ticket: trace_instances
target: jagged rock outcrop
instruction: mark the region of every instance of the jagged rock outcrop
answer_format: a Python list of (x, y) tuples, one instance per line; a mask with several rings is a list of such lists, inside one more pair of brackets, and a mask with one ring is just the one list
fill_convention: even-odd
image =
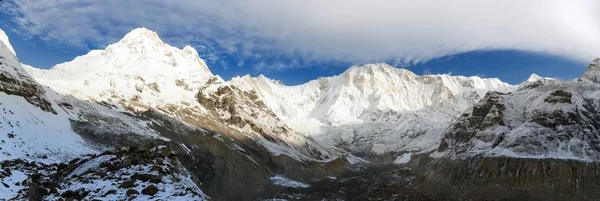
[(500, 136), (492, 138), (485, 136), (486, 138), (482, 138), (483, 136), (476, 136), (477, 131), (486, 129), (496, 125), (504, 126), (503, 116), (506, 108), (502, 103), (504, 94), (499, 92), (489, 92), (480, 102), (474, 105), (469, 113), (465, 113), (458, 118), (457, 123), (453, 124), (450, 133), (446, 134), (447, 139), (450, 135), (453, 139), (452, 141), (444, 140), (441, 143), (438, 150), (440, 151), (444, 151), (448, 149), (452, 146), (453, 152), (458, 153), (465, 153), (469, 147), (461, 146), (473, 140), (478, 140), (495, 143), (501, 141), (503, 136)]
[(596, 200), (600, 195), (599, 174), (600, 162), (586, 162), (574, 160), (552, 159), (545, 158), (541, 159), (502, 157), (475, 157), (457, 160), (445, 158), (432, 160), (425, 156), (414, 160), (412, 166), (416, 170), (416, 174), (426, 178), (415, 185), (419, 191), (440, 193), (458, 200), (519, 200), (542, 201), (577, 200)]
[(596, 83), (600, 83), (600, 58), (596, 58), (588, 67), (588, 68), (584, 74), (583, 74), (582, 78), (585, 79), (589, 80)]
[(216, 200), (252, 200), (260, 196), (269, 196), (283, 189), (274, 185), (270, 178), (275, 175), (280, 174), (302, 181), (308, 181), (316, 179), (321, 179), (327, 176), (340, 174), (348, 164), (347, 160), (342, 158), (327, 162), (307, 161), (299, 161), (286, 155), (274, 155), (258, 141), (244, 137), (233, 137), (187, 125), (156, 110), (149, 110), (142, 113), (140, 117), (154, 120), (151, 127), (170, 140), (169, 145), (175, 149), (176, 156), (181, 162), (192, 174), (199, 175), (199, 180), (203, 185), (203, 190)]
[(466, 158), (474, 156), (500, 156), (534, 158), (552, 158), (571, 159), (587, 161), (600, 161), (600, 136), (598, 135), (600, 126), (600, 85), (594, 81), (598, 66), (596, 58), (581, 79), (564, 81), (556, 80), (536, 81), (532, 83), (525, 83), (516, 91), (507, 94), (495, 93), (490, 93), (483, 99), (466, 112), (445, 131), (444, 138), (434, 156), (448, 156), (452, 158)]
[(204, 200), (208, 199), (193, 181), (198, 175), (191, 175), (179, 162), (170, 149), (163, 145), (154, 147), (143, 146), (139, 148), (132, 147), (111, 151), (107, 151), (100, 154), (74, 159), (67, 163), (49, 164), (44, 164), (33, 162), (26, 162), (22, 160), (2, 161), (3, 168), (20, 173), (25, 172), (33, 176), (9, 185), (18, 185), (23, 187), (14, 199), (41, 200), (78, 200), (101, 199), (117, 200), (134, 199), (142, 200), (163, 199)]
[[(23, 97), (30, 103), (42, 109), (42, 110), (56, 114), (49, 101), (46, 97), (46, 92), (21, 66), (12, 49), (6, 45), (7, 43), (0, 42), (0, 63), (0, 92), (3, 92), (9, 95), (15, 95)], [(7, 51), (13, 51), (13, 54)], [(8, 42), (7, 38), (5, 41)]]
[[(9, 42), (4, 39), (0, 44), (0, 159), (5, 160), (17, 159), (32, 160), (43, 162), (53, 162), (83, 155), (94, 152), (82, 144), (83, 140), (69, 128), (69, 114), (54, 101), (57, 94), (39, 84), (25, 71), (15, 56), (4, 42)], [(64, 153), (57, 156), (52, 156), (56, 153)]]
[(315, 160), (324, 162), (334, 160), (339, 157), (344, 158), (345, 152), (332, 146), (319, 144), (293, 131), (272, 112), (257, 95), (255, 91), (247, 91), (241, 90), (237, 87), (224, 82), (217, 78), (213, 78), (197, 95), (198, 102), (211, 112), (209, 114), (214, 119), (220, 120), (230, 125), (242, 130), (246, 133), (250, 134), (250, 138), (261, 144), (275, 155), (285, 154), (299, 161), (310, 160)]

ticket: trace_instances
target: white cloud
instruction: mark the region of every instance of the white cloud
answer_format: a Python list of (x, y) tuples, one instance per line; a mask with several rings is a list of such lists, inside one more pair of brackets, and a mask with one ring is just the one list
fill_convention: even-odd
[[(261, 59), (282, 57), (301, 59), (305, 62), (323, 61), (365, 62), (391, 60), (401, 63), (414, 63), (448, 55), (476, 50), (511, 49), (546, 53), (585, 62), (600, 56), (600, 2), (592, 0), (464, 0), (460, 1), (430, 0), (419, 1), (387, 0), (360, 1), (356, 0), (315, 0), (293, 1), (266, 0), (258, 1), (210, 0), (195, 1), (191, 0), (171, 1), (149, 0), (118, 1), (114, 0), (101, 1), (49, 0), (45, 1), (19, 0), (4, 5), (2, 9), (13, 14), (13, 21), (20, 25), (18, 29), (23, 35), (40, 36), (51, 42), (83, 48), (91, 44), (102, 46), (116, 41), (132, 28), (142, 26), (158, 31), (164, 40), (179, 46), (187, 43), (212, 44), (219, 47), (205, 47), (207, 54), (222, 51), (233, 53), (238, 60), (252, 60), (262, 63)], [(278, 61), (273, 65), (260, 64), (261, 69), (269, 65), (284, 68)], [(220, 57), (212, 55), (215, 60)]]

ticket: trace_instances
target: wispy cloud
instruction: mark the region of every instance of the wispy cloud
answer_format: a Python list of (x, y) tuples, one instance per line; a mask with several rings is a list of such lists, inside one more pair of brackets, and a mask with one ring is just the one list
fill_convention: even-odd
[(273, 0), (251, 1), (215, 0), (146, 1), (136, 0), (130, 1), (108, 0), (104, 1), (86, 0), (21, 0), (17, 1), (5, 1), (0, 8), (10, 16), (20, 34), (27, 37), (39, 37), (54, 45), (65, 45), (80, 48), (102, 47), (117, 40), (133, 28), (143, 26), (157, 31), (164, 40), (175, 45), (193, 44), (206, 59), (216, 62), (226, 56), (236, 61), (228, 65), (256, 63), (255, 67), (261, 69), (269, 68), (283, 69), (317, 61), (369, 62), (382, 61), (394, 61), (398, 63), (417, 63), (444, 56), (475, 50), (510, 49), (545, 53), (587, 62), (600, 54), (600, 2), (592, 0), (516, 0), (490, 1), (468, 0), (458, 1), (426, 0), (422, 1), (384, 0), (367, 1), (349, 0), (329, 0), (283, 1)]

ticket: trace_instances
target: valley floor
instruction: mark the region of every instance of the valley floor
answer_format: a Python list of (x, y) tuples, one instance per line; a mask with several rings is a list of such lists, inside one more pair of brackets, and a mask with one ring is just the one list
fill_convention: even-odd
[(419, 189), (416, 185), (422, 182), (424, 178), (418, 175), (408, 167), (401, 167), (393, 165), (386, 166), (362, 166), (354, 167), (338, 177), (332, 177), (316, 182), (310, 183), (310, 187), (306, 188), (289, 188), (277, 198), (289, 200), (343, 200), (348, 201), (371, 200), (397, 200), (416, 201), (453, 200), (447, 195), (440, 193), (425, 192)]
[(318, 181), (309, 183), (309, 188), (289, 188), (275, 198), (287, 200), (343, 200), (347, 201), (370, 200), (395, 200), (418, 201), (435, 200), (450, 201), (483, 200), (500, 200), (504, 201), (521, 200), (545, 201), (550, 200), (597, 200), (600, 195), (600, 176), (598, 172), (600, 164), (569, 160), (547, 159), (525, 159), (500, 157), (496, 158), (480, 158), (461, 160), (433, 159), (426, 156), (417, 156), (411, 163), (398, 165), (360, 165), (351, 167), (344, 173), (337, 177), (331, 177)]

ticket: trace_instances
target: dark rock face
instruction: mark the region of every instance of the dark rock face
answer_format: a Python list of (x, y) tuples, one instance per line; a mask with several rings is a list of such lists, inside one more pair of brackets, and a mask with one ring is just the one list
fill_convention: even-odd
[(514, 92), (506, 94), (491, 92), (471, 109), (462, 115), (444, 132), (443, 139), (437, 150), (447, 156), (461, 158), (483, 155), (487, 156), (506, 155), (528, 157), (566, 158), (590, 161), (600, 161), (600, 106), (600, 98), (598, 94), (600, 90), (599, 80), (600, 76), (600, 59), (595, 59), (581, 79), (568, 81), (554, 80), (548, 80), (526, 83)]
[[(130, 178), (133, 180), (139, 180), (144, 182), (157, 183), (161, 182), (161, 177), (158, 175), (148, 174), (140, 173), (136, 173)], [(169, 157), (167, 156), (162, 156), (165, 157)]]
[[(244, 118), (246, 117), (256, 117), (257, 115), (266, 114), (280, 122), (277, 116), (269, 109), (266, 106), (258, 97), (254, 91), (250, 92), (243, 91), (233, 86), (221, 86), (214, 93), (204, 94), (202, 89), (198, 94), (197, 97), (198, 102), (209, 109), (217, 113), (220, 111), (225, 111), (230, 114), (228, 118), (222, 118), (227, 123), (242, 128), (246, 125), (249, 125), (252, 130), (260, 134), (268, 140), (273, 142), (277, 142), (276, 138), (272, 137), (251, 119)], [(279, 125), (271, 132), (284, 133), (288, 130), (284, 125)], [(218, 115), (214, 116), (220, 119)], [(210, 80), (209, 84), (214, 81)]]
[(31, 104), (40, 108), (44, 111), (49, 112), (56, 113), (52, 107), (52, 105), (45, 96), (46, 92), (33, 78), (23, 70), (21, 66), (15, 67), (7, 66), (7, 58), (0, 56), (0, 69), (5, 68), (14, 68), (17, 74), (16, 77), (6, 72), (0, 71), (0, 91), (10, 95), (15, 95), (20, 96), (26, 99)]
[(600, 83), (600, 58), (597, 58), (589, 65), (587, 70), (582, 77), (584, 79), (586, 79), (596, 83)]
[(447, 156), (461, 158), (484, 155), (491, 156), (515, 155), (525, 157), (532, 156), (554, 158), (564, 158), (584, 160), (600, 161), (600, 106), (600, 98), (596, 95), (600, 90), (600, 85), (586, 81), (578, 80), (569, 81), (547, 80), (542, 85), (532, 88), (522, 88), (514, 92), (506, 94), (490, 92), (478, 103), (459, 117), (443, 134), (443, 138), (437, 151)]
[[(451, 148), (456, 152), (461, 153), (465, 152), (468, 147), (462, 147), (461, 144), (466, 143), (477, 137), (476, 136), (477, 131), (486, 129), (495, 125), (504, 125), (503, 117), (506, 106), (501, 102), (504, 100), (503, 93), (497, 92), (488, 92), (484, 98), (478, 103), (472, 107), (471, 111), (460, 116), (454, 125), (451, 125), (450, 132), (446, 134), (445, 138), (449, 138), (453, 140), (443, 140), (438, 149), (441, 152), (446, 151)], [(502, 137), (494, 138), (482, 138), (483, 141), (500, 141)], [(452, 143), (452, 147), (450, 143)]]
[[(284, 155), (274, 156), (262, 146), (250, 139), (230, 137), (223, 135), (217, 137), (217, 133), (206, 130), (184, 129), (186, 125), (154, 110), (150, 110), (142, 113), (143, 118), (153, 119), (156, 123), (151, 126), (165, 137), (170, 139), (169, 146), (174, 148), (174, 155), (191, 173), (197, 177), (197, 183), (202, 183), (203, 191), (216, 200), (254, 200), (258, 197), (266, 196), (275, 194), (284, 188), (273, 185), (269, 178), (277, 174), (282, 174), (297, 180), (305, 181), (317, 178), (323, 178), (328, 175), (334, 175), (340, 173), (348, 164), (345, 159), (335, 160), (329, 163), (309, 162), (301, 162)], [(188, 151), (183, 146), (188, 147)]]
[(112, 189), (113, 190), (108, 190), (104, 195), (105, 198), (106, 196), (115, 194), (118, 192), (116, 190)]
[(445, 131), (442, 142), (434, 154), (438, 159), (412, 160), (412, 166), (426, 178), (419, 189), (437, 192), (443, 188), (447, 194), (462, 200), (596, 200), (600, 195), (600, 162), (600, 97), (596, 94), (600, 93), (600, 59), (595, 59), (581, 79), (569, 81), (552, 80), (538, 81), (524, 84), (516, 91), (508, 94), (490, 93), (470, 110), (462, 115)]
[[(223, 135), (227, 140), (222, 141), (215, 137), (216, 134), (205, 130), (181, 129), (182, 128), (188, 128), (184, 124), (153, 110), (148, 110), (141, 115), (145, 118), (152, 119), (158, 123), (150, 125), (163, 136), (173, 140), (169, 142), (169, 146), (174, 148), (172, 156), (177, 158), (187, 169), (191, 174), (196, 176), (196, 183), (201, 183), (205, 192), (214, 199), (219, 200), (249, 200), (263, 193), (268, 192), (272, 185), (269, 179), (270, 175), (274, 174), (266, 167), (256, 162), (262, 157), (268, 157), (266, 150), (261, 150), (253, 152), (255, 155), (238, 151), (232, 148), (234, 146), (240, 146), (243, 150), (247, 151), (244, 145), (234, 145), (235, 142), (231, 141)], [(182, 146), (187, 146), (189, 150), (184, 149)], [(172, 132), (178, 130), (184, 132)], [(259, 147), (254, 147), (254, 149), (259, 149)]]
[(133, 189), (129, 189), (126, 191), (126, 195), (129, 196), (140, 194), (139, 193), (137, 190)]
[(571, 98), (572, 94), (570, 92), (561, 90), (557, 90), (555, 91), (550, 93), (550, 95), (546, 98), (544, 100), (545, 102), (552, 103), (562, 103), (571, 104)]
[[(266, 140), (273, 143), (292, 148), (305, 158), (309, 158), (312, 160), (327, 160), (335, 158), (339, 156), (330, 153), (339, 153), (330, 148), (326, 148), (310, 139), (294, 132), (280, 120), (278, 116), (269, 108), (265, 104), (258, 96), (255, 91), (244, 91), (234, 86), (226, 85), (220, 86), (214, 91), (208, 90), (209, 87), (214, 87), (218, 80), (214, 79), (208, 81), (204, 88), (199, 91), (197, 95), (197, 101), (211, 112), (208, 118), (219, 123), (224, 124), (232, 128), (245, 129), (247, 125), (253, 133), (254, 132)], [(308, 142), (303, 144), (296, 144), (288, 140), (292, 138), (302, 139)], [(220, 132), (226, 134), (232, 132)]]
[(289, 188), (276, 198), (295, 200), (346, 200), (351, 201), (374, 200), (423, 201), (446, 201), (455, 200), (450, 196), (437, 192), (423, 191), (419, 189), (419, 185), (425, 178), (419, 175), (407, 168), (406, 167), (389, 166), (374, 166), (358, 167), (351, 169), (337, 177), (326, 178), (315, 182), (310, 183), (310, 187), (306, 188)]
[(62, 193), (60, 196), (65, 199), (70, 200), (83, 200), (89, 193), (90, 192), (83, 189), (79, 189), (74, 191), (72, 190), (68, 190)]
[(352, 168), (335, 178), (329, 178), (309, 183), (311, 187), (305, 188), (289, 188), (275, 198), (299, 200), (437, 200), (469, 201), (476, 200), (502, 201), (525, 200), (529, 201), (596, 200), (600, 195), (600, 163), (589, 163), (571, 160), (510, 158), (504, 157), (478, 157), (457, 160), (429, 158), (426, 154), (413, 156), (411, 162), (405, 166), (369, 166)]
[(544, 85), (544, 82), (541, 80), (536, 81), (527, 83), (524, 83), (519, 86), (518, 91), (522, 90), (526, 90), (536, 88)]
[(423, 191), (430, 191), (444, 193), (462, 200), (543, 200), (549, 201), (556, 200), (596, 200), (600, 195), (600, 163), (591, 163), (569, 160), (545, 159), (531, 159), (499, 157), (495, 158), (476, 157), (467, 159), (455, 160), (444, 159), (434, 160), (417, 165), (413, 163), (414, 167), (419, 167), (419, 174), (426, 178), (420, 185), (419, 189)]
[(128, 188), (135, 187), (135, 180), (131, 179), (133, 180), (128, 180), (124, 182), (119, 185), (119, 188)]
[(154, 185), (150, 185), (148, 186), (142, 190), (142, 194), (147, 195), (153, 196), (154, 195), (158, 192), (158, 187), (157, 187)]

